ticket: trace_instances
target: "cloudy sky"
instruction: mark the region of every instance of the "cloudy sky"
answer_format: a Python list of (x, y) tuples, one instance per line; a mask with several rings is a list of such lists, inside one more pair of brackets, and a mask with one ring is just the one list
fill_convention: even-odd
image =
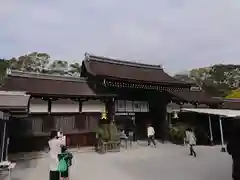
[(0, 0), (0, 58), (8, 58), (14, 56), (18, 56), (32, 51), (45, 52), (49, 54), (55, 59), (62, 59), (71, 62), (81, 61), (84, 56), (84, 52), (89, 52), (93, 54), (107, 56), (125, 60), (129, 60), (153, 64), (161, 64), (167, 72), (173, 73), (184, 71), (188, 69), (219, 63), (240, 63), (240, 0)]

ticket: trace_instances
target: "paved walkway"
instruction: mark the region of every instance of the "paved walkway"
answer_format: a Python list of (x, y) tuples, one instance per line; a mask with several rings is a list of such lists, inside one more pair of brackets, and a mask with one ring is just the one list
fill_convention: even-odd
[[(231, 157), (226, 153), (220, 152), (220, 147), (205, 147), (201, 146), (196, 148), (197, 154), (197, 158), (195, 158), (188, 156), (188, 150), (184, 147), (168, 144), (158, 144), (157, 148), (143, 146), (127, 150), (123, 150), (118, 153), (109, 153), (104, 155), (100, 155), (92, 152), (82, 153), (74, 153), (74, 161), (70, 173), (70, 180), (160, 180), (231, 180)], [(13, 180), (48, 180), (48, 165), (46, 157), (34, 160), (18, 162), (17, 166), (13, 173)]]

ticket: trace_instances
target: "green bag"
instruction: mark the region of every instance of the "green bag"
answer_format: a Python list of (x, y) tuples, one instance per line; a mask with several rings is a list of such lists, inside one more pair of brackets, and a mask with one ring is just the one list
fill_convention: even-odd
[(58, 165), (58, 169), (56, 169), (60, 172), (62, 172), (67, 171), (68, 167), (66, 162), (64, 158), (63, 158), (59, 161)]

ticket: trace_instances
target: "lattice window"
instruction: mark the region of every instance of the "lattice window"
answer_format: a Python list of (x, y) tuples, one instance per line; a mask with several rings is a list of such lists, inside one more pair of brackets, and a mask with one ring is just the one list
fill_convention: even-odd
[(86, 116), (81, 114), (82, 115), (77, 115), (75, 121), (75, 126), (77, 130), (84, 130), (88, 129), (88, 125)]
[(53, 130), (55, 127), (54, 122), (54, 118), (51, 116), (46, 116), (42, 117), (42, 131), (46, 133), (52, 132), (50, 131)]
[(34, 117), (30, 119), (32, 122), (32, 132), (35, 133), (42, 133), (43, 122), (41, 118), (34, 118)]
[(27, 134), (31, 134), (42, 133), (42, 129), (43, 123), (41, 118), (39, 117), (27, 117), (29, 118), (25, 118), (18, 121), (22, 122), (20, 123), (18, 128), (20, 128), (22, 132), (22, 133)]
[(55, 125), (56, 129), (62, 131), (63, 133), (67, 133), (71, 132), (75, 130), (75, 116), (56, 116), (54, 117)]
[(87, 117), (87, 122), (88, 126), (87, 127), (89, 131), (96, 131), (98, 127), (98, 123), (100, 118), (100, 115), (90, 115), (88, 116)]

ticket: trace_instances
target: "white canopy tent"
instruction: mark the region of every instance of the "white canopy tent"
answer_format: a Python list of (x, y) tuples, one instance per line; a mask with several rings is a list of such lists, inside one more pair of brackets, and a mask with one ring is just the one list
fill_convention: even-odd
[(240, 117), (240, 110), (236, 110), (224, 109), (212, 109), (196, 108), (183, 108), (180, 110), (187, 112), (193, 112), (207, 114), (214, 115), (218, 115), (224, 117), (229, 117), (233, 118)]
[[(229, 118), (236, 118), (240, 117), (240, 110), (221, 109), (213, 109), (195, 108), (182, 108), (181, 111), (184, 112), (193, 112), (205, 114), (214, 115), (218, 115), (219, 117), (219, 121), (221, 137), (222, 147), (222, 151), (224, 151), (225, 153), (226, 150), (224, 142), (224, 137), (222, 125), (222, 117)], [(211, 123), (211, 119), (209, 115), (209, 124), (210, 136), (212, 142), (213, 140), (212, 130)]]

